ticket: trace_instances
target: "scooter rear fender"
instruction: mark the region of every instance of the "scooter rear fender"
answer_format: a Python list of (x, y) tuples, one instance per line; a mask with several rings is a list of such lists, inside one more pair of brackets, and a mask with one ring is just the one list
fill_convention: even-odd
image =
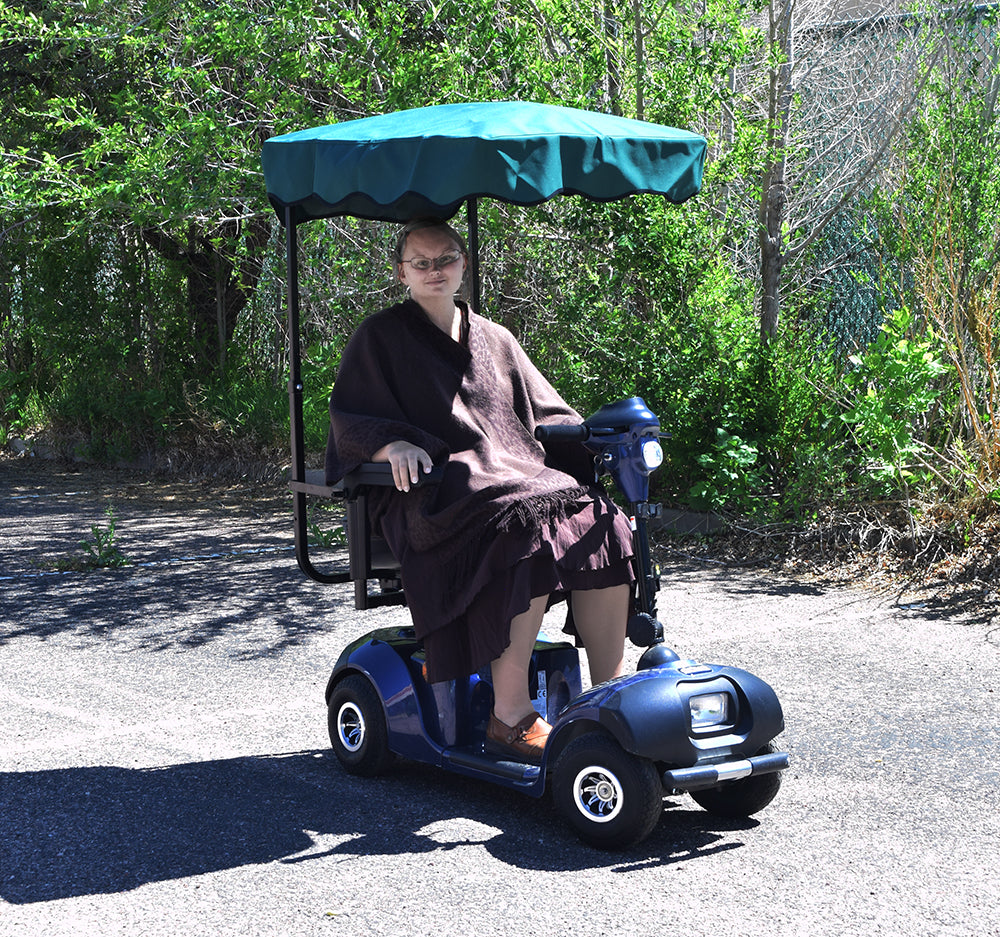
[(409, 667), (408, 660), (418, 645), (407, 633), (406, 629), (383, 629), (371, 633), (349, 645), (340, 656), (328, 683), (325, 696), (328, 702), (337, 683), (350, 673), (361, 673), (370, 680), (380, 699), (385, 714), (390, 750), (404, 757), (432, 764), (441, 765), (441, 747), (435, 744), (424, 726), (424, 716)]

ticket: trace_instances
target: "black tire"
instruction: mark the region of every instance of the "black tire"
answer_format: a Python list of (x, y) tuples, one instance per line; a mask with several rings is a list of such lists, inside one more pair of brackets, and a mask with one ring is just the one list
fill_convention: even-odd
[(616, 741), (604, 733), (592, 732), (575, 739), (558, 757), (553, 774), (552, 789), (555, 806), (584, 842), (601, 849), (621, 849), (640, 842), (653, 830), (662, 812), (664, 790), (658, 773), (653, 762), (625, 752)]
[(377, 693), (369, 680), (361, 674), (350, 674), (338, 683), (331, 694), (328, 706), (328, 724), (331, 743), (337, 758), (348, 774), (369, 777), (382, 773), (392, 763), (393, 755), (388, 746), (388, 736), (383, 709)]
[[(725, 781), (716, 787), (690, 792), (691, 796), (700, 806), (713, 815), (730, 818), (744, 818), (753, 815), (768, 805), (778, 793), (781, 783), (781, 772), (776, 772), (730, 781)], [(773, 743), (769, 743), (756, 754), (773, 754), (777, 749)]]

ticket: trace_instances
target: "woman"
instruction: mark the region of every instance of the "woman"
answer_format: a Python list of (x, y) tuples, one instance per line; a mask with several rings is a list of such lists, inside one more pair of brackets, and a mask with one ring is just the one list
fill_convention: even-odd
[[(602, 682), (620, 674), (632, 576), (630, 527), (625, 518), (593, 483), (593, 463), (579, 444), (542, 446), (533, 437), (539, 423), (578, 423), (580, 419), (536, 369), (508, 330), (475, 314), (457, 299), (468, 259), (463, 238), (448, 225), (433, 220), (413, 221), (400, 232), (395, 253), (396, 273), (410, 298), (363, 321), (345, 349), (331, 399), (331, 428), (326, 470), (330, 484), (364, 461), (389, 462), (396, 487), (372, 492), (372, 518), (401, 564), (401, 575), (416, 633), (424, 641), (430, 681), (453, 679), (491, 665), (495, 703), (487, 734), (491, 750), (538, 761), (551, 727), (534, 711), (527, 686), (531, 654), (551, 595), (569, 593), (572, 625), (587, 650), (592, 682)], [(410, 489), (420, 474), (447, 461), (442, 483)]]

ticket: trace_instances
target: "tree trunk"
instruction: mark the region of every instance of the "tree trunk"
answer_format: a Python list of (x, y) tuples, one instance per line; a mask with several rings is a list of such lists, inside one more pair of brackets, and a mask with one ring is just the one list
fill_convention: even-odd
[(641, 0), (633, 0), (633, 11), (635, 54), (635, 117), (640, 120), (644, 120), (644, 92), (645, 70), (645, 57), (643, 19), (643, 5)]
[(764, 344), (777, 336), (777, 330), (780, 311), (780, 284), (783, 262), (782, 247), (780, 237), (772, 237), (763, 229), (760, 234), (761, 282), (760, 315), (760, 338)]
[[(192, 228), (184, 245), (157, 229), (144, 229), (143, 238), (160, 256), (179, 265), (187, 279), (187, 304), (192, 330), (192, 344), (201, 377), (225, 367), (227, 349), (235, 330), (239, 315), (249, 302), (260, 276), (262, 257), (270, 231), (268, 220), (261, 215), (245, 223), (232, 221), (214, 239)], [(220, 241), (225, 249), (216, 247)]]
[(614, 0), (605, 0), (603, 18), (608, 106), (609, 112), (616, 116), (622, 116), (621, 97), (621, 79), (618, 44), (621, 28), (620, 22), (614, 4)]
[(760, 334), (762, 342), (768, 342), (777, 335), (781, 301), (781, 274), (784, 263), (783, 227), (786, 219), (787, 202), (786, 161), (792, 93), (793, 41), (792, 0), (785, 0), (783, 5), (771, 5), (769, 42), (777, 58), (770, 72), (768, 136), (768, 163), (763, 176), (758, 217), (758, 235), (760, 247), (761, 287), (760, 312)]

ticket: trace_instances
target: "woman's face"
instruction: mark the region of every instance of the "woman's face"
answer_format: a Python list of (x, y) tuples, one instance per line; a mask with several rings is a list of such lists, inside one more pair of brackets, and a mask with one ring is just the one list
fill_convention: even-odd
[[(415, 231), (408, 235), (403, 252), (402, 262), (398, 264), (397, 273), (400, 281), (409, 288), (412, 298), (418, 302), (425, 301), (438, 304), (444, 298), (451, 299), (459, 290), (466, 264), (465, 258), (458, 244), (444, 232), (429, 228)], [(414, 266), (412, 262), (431, 261), (429, 269), (421, 270)], [(441, 267), (441, 262), (449, 259), (456, 252), (460, 256), (453, 262)]]

